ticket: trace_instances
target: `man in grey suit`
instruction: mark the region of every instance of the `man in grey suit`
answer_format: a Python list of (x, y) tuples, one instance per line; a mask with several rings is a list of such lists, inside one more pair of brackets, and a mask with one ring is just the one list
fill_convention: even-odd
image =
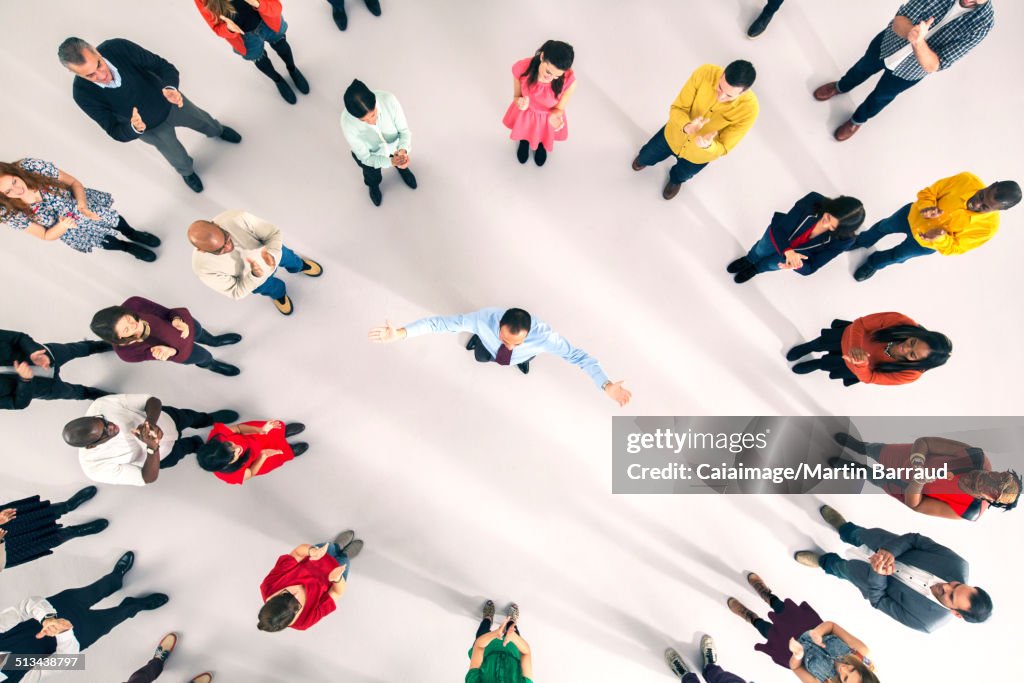
[(992, 610), (992, 599), (983, 589), (968, 585), (969, 564), (953, 551), (922, 535), (914, 533), (898, 535), (882, 529), (866, 529), (849, 522), (833, 508), (825, 504), (820, 510), (822, 518), (838, 531), (841, 539), (852, 546), (866, 546), (865, 560), (845, 560), (835, 553), (820, 554), (810, 551), (798, 551), (794, 557), (802, 565), (822, 568), (827, 573), (853, 583), (872, 606), (914, 630), (931, 633), (955, 616), (969, 623), (979, 623), (988, 619)]

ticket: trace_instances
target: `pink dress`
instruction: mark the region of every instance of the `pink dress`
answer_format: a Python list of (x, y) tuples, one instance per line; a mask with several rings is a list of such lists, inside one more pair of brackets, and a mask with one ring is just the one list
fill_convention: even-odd
[[(524, 74), (533, 58), (529, 57), (516, 62), (512, 68), (513, 76), (519, 79), (523, 96), (529, 97), (529, 107), (523, 111), (519, 110), (514, 99), (503, 117), (503, 124), (511, 130), (510, 138), (517, 141), (524, 140), (528, 142), (531, 149), (535, 150), (542, 143), (547, 151), (551, 151), (555, 141), (563, 141), (567, 139), (567, 118), (560, 129), (556, 130), (548, 124), (548, 118), (552, 108), (557, 104), (560, 96), (556, 96), (550, 83), (537, 82), (530, 86)], [(575, 77), (571, 69), (564, 74), (563, 95), (575, 81)]]

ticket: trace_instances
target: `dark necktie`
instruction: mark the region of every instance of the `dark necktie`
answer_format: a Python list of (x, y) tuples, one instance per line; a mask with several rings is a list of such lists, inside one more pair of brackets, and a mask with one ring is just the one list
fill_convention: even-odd
[(512, 351), (503, 343), (499, 345), (496, 356), (496, 362), (500, 365), (506, 366), (510, 365)]

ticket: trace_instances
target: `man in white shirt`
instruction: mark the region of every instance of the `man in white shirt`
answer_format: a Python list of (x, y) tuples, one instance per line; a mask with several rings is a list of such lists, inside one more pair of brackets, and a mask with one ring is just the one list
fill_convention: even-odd
[(228, 423), (238, 420), (238, 413), (229, 409), (206, 413), (166, 406), (157, 397), (140, 394), (119, 394), (102, 397), (91, 404), (84, 417), (74, 419), (64, 426), (63, 437), (68, 445), (78, 448), (80, 464), (88, 477), (98, 482), (140, 486), (156, 481), (160, 470), (176, 465), (185, 455), (196, 452), (204, 442), (200, 436), (182, 437), (181, 432), (186, 429), (200, 429), (212, 426), (215, 422)]
[[(35, 596), (26, 599), (0, 612), (0, 661), (9, 654), (21, 657), (44, 657), (56, 655), (74, 655), (86, 649), (121, 623), (142, 611), (158, 609), (169, 601), (168, 595), (160, 593), (126, 598), (116, 607), (94, 610), (93, 606), (111, 595), (122, 587), (124, 577), (134, 564), (134, 553), (126, 552), (108, 575), (85, 587), (65, 590), (47, 598)], [(9, 683), (34, 683), (42, 678), (44, 672), (36, 669), (22, 670), (6, 669), (0, 673), (0, 680)], [(8, 661), (8, 667), (15, 662)]]
[(832, 507), (825, 505), (820, 510), (822, 516), (839, 534), (842, 540), (855, 547), (866, 546), (862, 556), (867, 557), (867, 561), (859, 559), (845, 560), (835, 553), (820, 554), (810, 551), (801, 551), (795, 554), (796, 561), (807, 566), (820, 568), (829, 574), (853, 583), (872, 606), (907, 626), (929, 634), (955, 617), (970, 623), (982, 623), (991, 616), (992, 601), (987, 592), (978, 587), (968, 585), (969, 564), (952, 550), (916, 533), (897, 535), (882, 529), (865, 529), (848, 521)]

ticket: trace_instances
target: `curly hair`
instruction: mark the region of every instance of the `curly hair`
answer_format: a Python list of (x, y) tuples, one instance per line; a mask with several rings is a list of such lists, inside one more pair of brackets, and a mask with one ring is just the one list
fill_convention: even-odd
[[(0, 162), (0, 176), (13, 176), (20, 179), (29, 190), (52, 190), (56, 192), (70, 192), (70, 186), (56, 179), (37, 173), (27, 171), (20, 167), (18, 162)], [(6, 219), (20, 213), (30, 220), (34, 220), (35, 216), (30, 206), (20, 199), (14, 199), (0, 193), (0, 219)]]

